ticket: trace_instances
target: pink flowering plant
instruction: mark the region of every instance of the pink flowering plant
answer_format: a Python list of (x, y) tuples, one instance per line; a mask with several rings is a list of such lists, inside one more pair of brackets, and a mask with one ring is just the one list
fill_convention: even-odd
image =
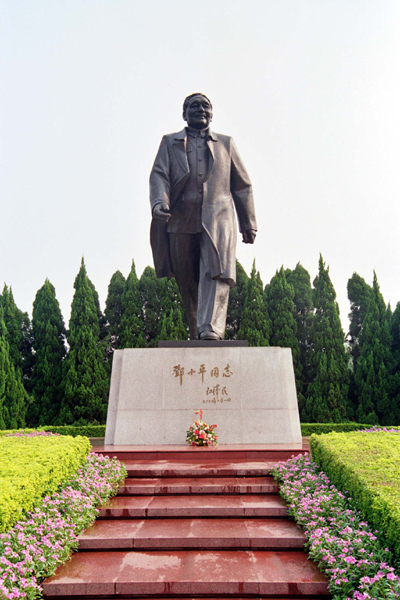
[(388, 548), (383, 548), (376, 535), (362, 518), (353, 501), (334, 487), (327, 477), (307, 455), (300, 455), (280, 464), (273, 469), (273, 474), (280, 484), (280, 493), (289, 506), (289, 513), (305, 531), (310, 558), (317, 562), (320, 568), (330, 579), (329, 588), (334, 600), (378, 600), (400, 598), (400, 579), (391, 565), (392, 555)]
[(20, 430), (15, 432), (5, 434), (5, 437), (36, 437), (38, 436), (43, 437), (58, 436), (61, 435), (57, 433), (47, 432), (43, 430), (37, 430), (29, 432), (24, 432), (24, 430)]
[(202, 421), (203, 411), (201, 410), (199, 411), (195, 411), (195, 414), (200, 416), (198, 420), (193, 420), (193, 425), (189, 427), (189, 430), (187, 431), (186, 438), (187, 443), (193, 446), (216, 446), (218, 437), (215, 430), (217, 427), (217, 425), (208, 425)]
[(50, 496), (45, 497), (40, 505), (28, 513), (26, 519), (20, 521), (9, 531), (0, 535), (0, 597), (8, 600), (23, 598), (30, 600), (42, 597), (40, 582), (55, 572), (56, 568), (68, 559), (72, 551), (77, 549), (79, 533), (92, 524), (99, 512), (98, 507), (111, 496), (117, 493), (119, 485), (127, 475), (125, 468), (118, 460), (91, 453), (83, 465), (66, 485)]

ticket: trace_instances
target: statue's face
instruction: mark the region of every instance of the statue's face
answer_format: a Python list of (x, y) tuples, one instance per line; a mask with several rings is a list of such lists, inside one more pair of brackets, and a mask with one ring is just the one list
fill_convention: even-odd
[(188, 125), (196, 129), (203, 129), (209, 127), (210, 123), (212, 119), (212, 108), (208, 100), (202, 96), (198, 95), (191, 98), (185, 111), (184, 118)]

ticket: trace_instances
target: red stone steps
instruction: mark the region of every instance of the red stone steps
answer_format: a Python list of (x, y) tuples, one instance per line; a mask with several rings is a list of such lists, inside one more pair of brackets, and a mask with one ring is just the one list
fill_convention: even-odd
[(148, 460), (153, 462), (163, 460), (182, 460), (194, 462), (205, 459), (206, 461), (217, 460), (235, 461), (237, 459), (252, 461), (261, 459), (274, 461), (279, 460), (286, 460), (296, 455), (309, 452), (309, 443), (305, 442), (301, 444), (286, 445), (274, 444), (267, 445), (263, 444), (222, 445), (216, 448), (210, 447), (193, 447), (181, 445), (159, 446), (139, 446), (135, 445), (127, 446), (94, 446), (91, 451), (112, 457), (114, 456), (125, 462), (129, 461)]
[(254, 598), (281, 600), (313, 600), (329, 598), (327, 580), (303, 550), (304, 534), (287, 515), (287, 506), (277, 493), (277, 487), (270, 476), (270, 469), (278, 461), (300, 452), (291, 448), (281, 449), (272, 446), (224, 447), (220, 449), (177, 447), (146, 447), (112, 448), (127, 465), (129, 476), (120, 488), (119, 495), (102, 507), (98, 521), (79, 537), (79, 552), (43, 584), (45, 598), (60, 600), (135, 598), (154, 600), (190, 599), (227, 600), (233, 596), (239, 600)]
[(190, 548), (203, 549), (207, 548), (220, 549), (294, 549), (304, 548), (305, 536), (301, 529), (293, 521), (284, 519), (247, 519), (243, 518), (221, 519), (209, 519), (205, 518), (195, 519), (172, 519), (118, 520), (99, 520), (79, 536), (79, 550), (152, 549), (179, 549)]
[(205, 477), (197, 478), (127, 478), (124, 483), (119, 489), (119, 495), (166, 495), (191, 494), (278, 494), (278, 486), (272, 477), (217, 477), (209, 478)]
[(140, 460), (134, 461), (128, 460), (124, 460), (125, 465), (128, 472), (128, 477), (139, 478), (157, 478), (161, 477), (172, 478), (224, 477), (247, 477), (266, 476), (270, 475), (272, 468), (277, 464), (278, 460), (272, 461), (268, 461), (263, 459), (256, 461), (249, 461), (242, 459), (237, 459), (234, 461), (199, 460), (196, 464), (191, 461), (175, 460), (161, 460), (153, 462), (149, 460)]
[(277, 495), (190, 495), (186, 496), (118, 496), (111, 499), (100, 511), (100, 517), (113, 518), (129, 518), (160, 517), (164, 518), (177, 517), (276, 517), (287, 516), (287, 508), (285, 502)]
[(268, 597), (289, 595), (300, 597), (304, 595), (328, 595), (326, 580), (314, 563), (308, 560), (306, 554), (298, 551), (238, 550), (179, 550), (177, 551), (149, 551), (79, 552), (58, 571), (57, 575), (51, 577), (44, 583), (44, 593), (46, 597), (59, 597), (84, 596), (90, 598), (97, 596), (133, 595), (138, 597), (167, 595), (168, 597), (182, 595), (186, 596), (257, 595)]

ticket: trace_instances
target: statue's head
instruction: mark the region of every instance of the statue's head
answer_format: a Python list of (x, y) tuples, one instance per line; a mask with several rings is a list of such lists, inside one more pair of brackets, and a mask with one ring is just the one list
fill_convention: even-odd
[(211, 101), (202, 93), (194, 93), (185, 98), (183, 106), (183, 118), (187, 123), (190, 126), (196, 129), (206, 129), (211, 123), (213, 114)]

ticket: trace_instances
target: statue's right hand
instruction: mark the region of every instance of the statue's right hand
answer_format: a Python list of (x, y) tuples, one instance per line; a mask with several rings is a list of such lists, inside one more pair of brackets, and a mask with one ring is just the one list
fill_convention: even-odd
[(163, 203), (159, 203), (154, 207), (153, 212), (153, 216), (154, 218), (162, 220), (167, 221), (170, 219), (171, 215), (169, 205), (165, 202), (161, 202)]

